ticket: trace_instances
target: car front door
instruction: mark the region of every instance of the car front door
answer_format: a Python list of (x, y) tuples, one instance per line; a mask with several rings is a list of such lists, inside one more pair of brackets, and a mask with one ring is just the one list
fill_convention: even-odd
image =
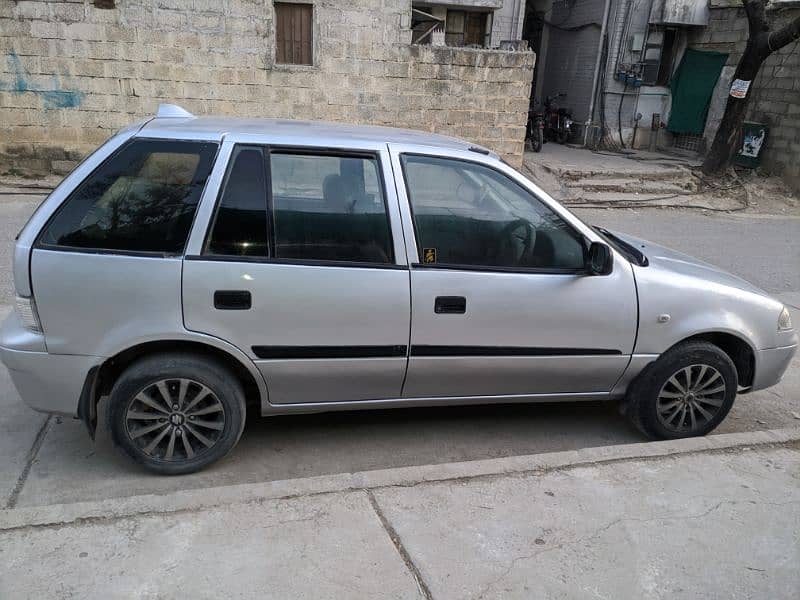
[(183, 303), (186, 328), (226, 339), (251, 356), (264, 376), (271, 404), (311, 403), (394, 398), (399, 397), (407, 363), (410, 306), (409, 274), (401, 238), (392, 234), (393, 223), (399, 232), (399, 206), (393, 188), (387, 192), (383, 183), (391, 171), (385, 146), (356, 151), (307, 148), (281, 148), (227, 141), (222, 148), (223, 165), (214, 175), (221, 183), (210, 208), (205, 199), (188, 250), (183, 271)]
[(587, 240), (598, 240), (591, 230), (553, 202), (513, 170), (473, 151), (441, 151), (435, 156), (415, 153), (415, 149), (392, 145), (393, 165), (398, 181), (404, 230), (411, 266), (412, 324), (409, 366), (403, 393), (405, 397), (494, 396), (500, 401), (511, 396), (539, 395), (556, 398), (600, 397), (610, 391), (627, 366), (634, 345), (637, 322), (636, 291), (630, 264), (615, 253), (612, 273), (604, 276), (588, 276), (583, 262)]

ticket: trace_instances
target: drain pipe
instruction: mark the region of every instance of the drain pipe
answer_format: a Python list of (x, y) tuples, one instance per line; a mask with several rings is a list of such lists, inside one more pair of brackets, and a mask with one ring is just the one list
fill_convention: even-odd
[[(607, 34), (611, 0), (605, 0), (605, 4), (599, 43), (598, 45), (596, 62), (594, 72), (590, 102), (587, 118), (584, 127), (583, 145), (587, 146), (588, 133), (593, 122), (594, 109), (597, 95), (597, 89), (600, 73), (604, 42)], [(607, 62), (602, 68), (607, 68)]]

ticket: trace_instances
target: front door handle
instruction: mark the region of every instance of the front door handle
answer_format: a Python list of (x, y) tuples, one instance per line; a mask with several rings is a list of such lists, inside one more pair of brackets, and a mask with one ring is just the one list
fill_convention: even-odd
[(217, 290), (214, 294), (214, 308), (221, 310), (247, 310), (251, 308), (252, 301), (250, 292), (239, 290)]
[(461, 296), (437, 296), (435, 300), (434, 310), (436, 314), (464, 314), (466, 311), (466, 298)]

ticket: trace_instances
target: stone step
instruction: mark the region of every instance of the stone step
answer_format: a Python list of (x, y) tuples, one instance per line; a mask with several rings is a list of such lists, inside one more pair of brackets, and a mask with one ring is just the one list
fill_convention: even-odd
[(604, 192), (625, 193), (634, 192), (639, 193), (666, 194), (679, 193), (696, 190), (696, 181), (688, 179), (672, 180), (651, 180), (635, 178), (585, 178), (565, 183), (567, 189), (577, 194), (584, 192)]
[(684, 192), (679, 194), (675, 192), (667, 193), (647, 193), (625, 192), (587, 192), (579, 191), (564, 198), (560, 201), (565, 205), (576, 204), (580, 205), (588, 203), (595, 205), (606, 205), (621, 204), (625, 205), (634, 204), (639, 204), (646, 205), (654, 203), (673, 201), (678, 204), (683, 200), (692, 197)]
[(686, 180), (692, 177), (688, 170), (679, 167), (667, 168), (662, 168), (649, 169), (643, 168), (632, 170), (595, 170), (560, 168), (554, 171), (559, 178), (569, 181), (594, 180), (632, 180), (663, 181)]

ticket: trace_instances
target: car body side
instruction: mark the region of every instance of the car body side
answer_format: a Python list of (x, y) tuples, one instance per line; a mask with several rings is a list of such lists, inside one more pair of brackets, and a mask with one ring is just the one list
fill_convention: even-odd
[[(381, 158), (394, 246), (395, 266), (408, 270), (418, 254), (405, 193), (399, 188), (403, 183), (398, 157), (403, 151), (470, 160), (502, 172), (534, 195), (590, 241), (606, 241), (523, 176), (491, 154), (471, 151), (466, 143), (450, 147), (416, 142), (391, 143), (391, 137), (343, 142), (334, 135), (315, 135), (311, 129), (306, 137), (250, 132), (212, 132), (171, 125), (185, 119), (159, 119), (134, 125), (115, 136), (68, 176), (36, 211), (18, 238), (14, 256), (14, 280), (18, 296), (34, 294), (40, 313), (59, 316), (46, 322), (46, 335), (27, 330), (13, 312), (0, 328), (0, 352), (23, 399), (37, 410), (92, 419), (93, 406), (109, 387), (122, 361), (165, 346), (201, 349), (225, 358), (244, 379), (262, 415), (295, 412), (311, 412), (359, 408), (494, 402), (518, 402), (622, 398), (630, 382), (663, 352), (683, 340), (699, 336), (726, 335), (742, 341), (751, 352), (752, 372), (745, 386), (754, 390), (777, 383), (797, 347), (796, 331), (780, 332), (775, 328), (782, 304), (742, 281), (690, 259), (683, 262), (673, 255), (644, 267), (631, 264), (619, 251), (613, 250), (615, 276), (629, 279), (634, 289), (628, 306), (633, 330), (621, 356), (628, 362), (617, 382), (601, 394), (538, 394), (408, 397), (280, 405), (269, 400), (270, 384), (247, 348), (239, 348), (226, 339), (186, 327), (185, 256), (200, 255), (233, 147), (238, 144), (373, 151)], [(72, 260), (73, 253), (33, 247), (40, 231), (69, 194), (100, 164), (133, 137), (212, 141), (219, 144), (218, 154), (199, 203), (183, 256), (155, 257), (115, 252), (83, 252), (82, 260)], [(586, 298), (586, 323), (590, 323), (594, 302), (627, 302), (624, 298)], [(88, 296), (86, 282), (102, 281)], [(54, 286), (55, 281), (68, 281), (72, 284)]]

